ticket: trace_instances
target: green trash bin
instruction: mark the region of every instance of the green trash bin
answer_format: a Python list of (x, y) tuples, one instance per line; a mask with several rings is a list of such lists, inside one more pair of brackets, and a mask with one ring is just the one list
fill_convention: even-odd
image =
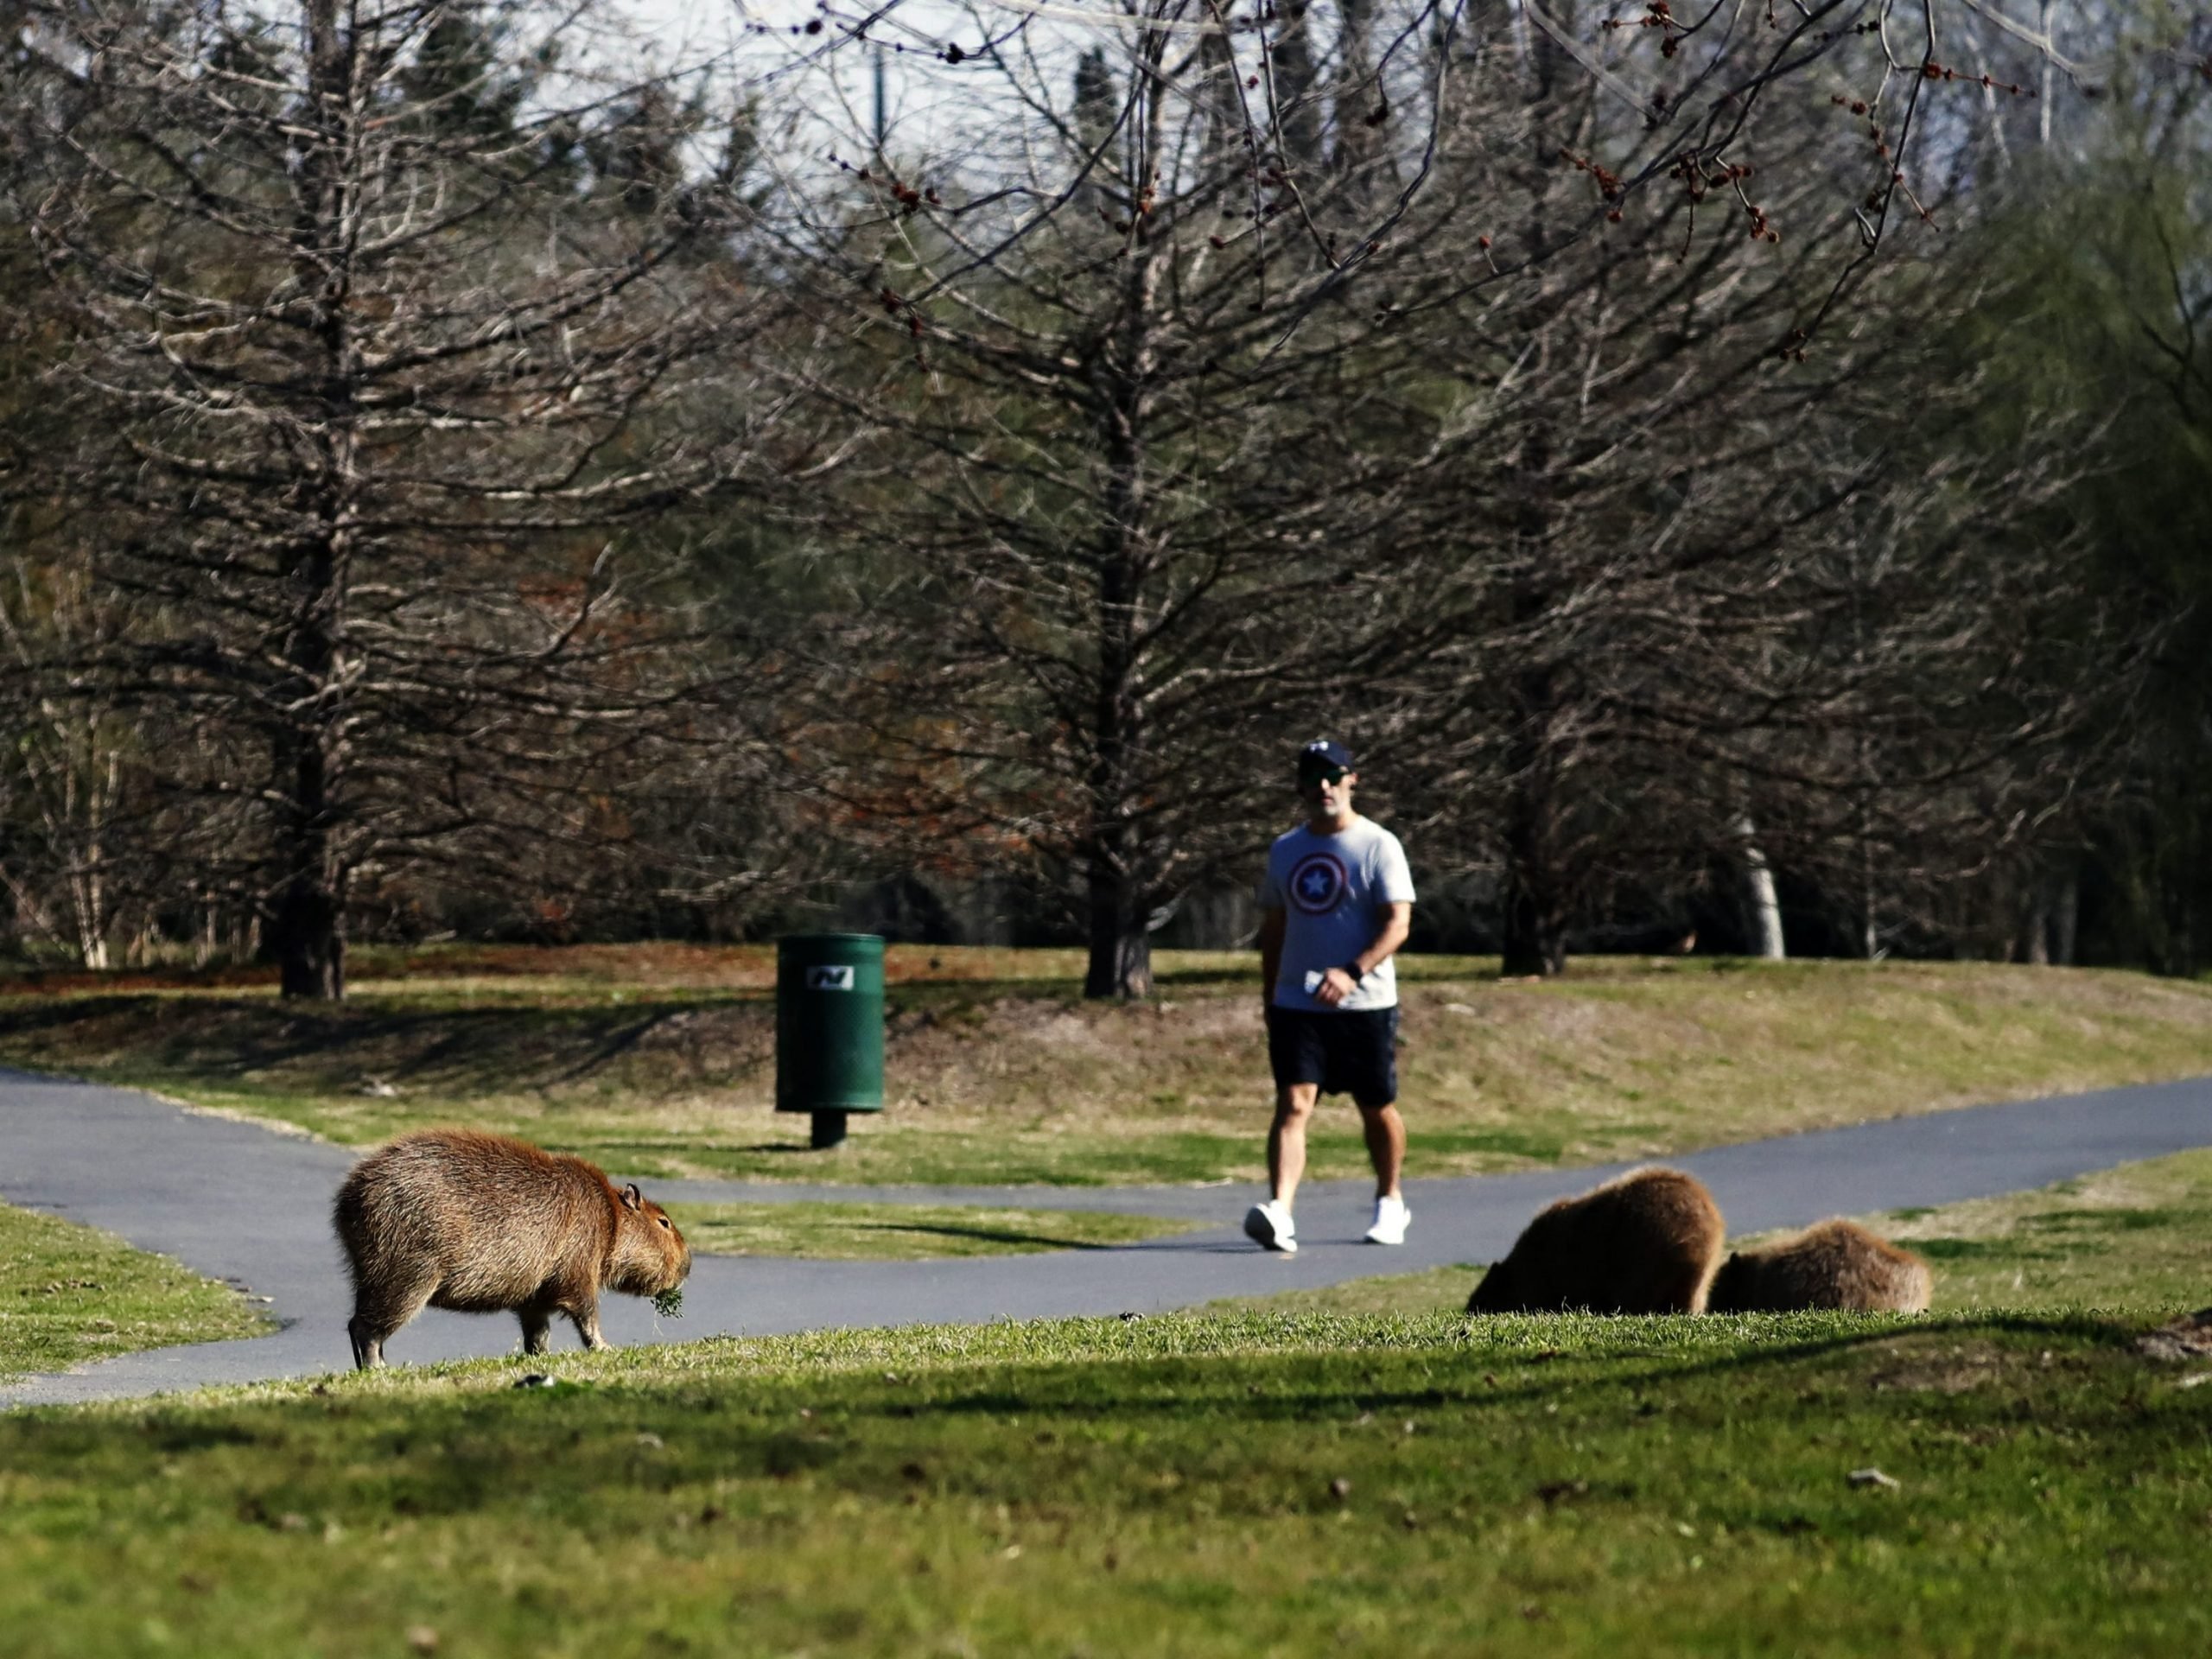
[(848, 1114), (883, 1109), (884, 939), (874, 934), (828, 933), (786, 937), (779, 941), (777, 995), (776, 1110), (812, 1116), (811, 1145), (817, 1149), (836, 1146), (845, 1139)]

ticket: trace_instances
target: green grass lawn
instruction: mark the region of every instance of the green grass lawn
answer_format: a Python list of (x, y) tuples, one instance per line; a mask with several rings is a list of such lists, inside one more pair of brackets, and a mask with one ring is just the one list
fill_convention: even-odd
[(0, 1418), (0, 1628), (11, 1659), (104, 1655), (816, 1655), (1686, 1654), (2202, 1654), (2212, 1646), (2212, 1603), (2202, 1592), (2212, 1487), (2212, 1391), (2132, 1351), (2128, 1328), (2082, 1317), (1985, 1314), (1935, 1319), (1775, 1315), (1698, 1320), (1295, 1315), (1064, 1322), (691, 1344), (553, 1360), (556, 1387), (518, 1390), (519, 1361), (300, 1384), (193, 1401)]
[[(143, 1087), (363, 1145), (412, 1127), (456, 1122), (508, 1130), (639, 1176), (725, 1175), (807, 1180), (1103, 1183), (1249, 1179), (1260, 1173), (1269, 1102), (1254, 957), (1224, 953), (1160, 953), (1159, 998), (1134, 1005), (1084, 1003), (1079, 951), (893, 947), (888, 954), (887, 1112), (855, 1119), (844, 1147), (810, 1151), (806, 1118), (772, 1112), (772, 953), (766, 947), (640, 946), (537, 950), (481, 947), (356, 953), (353, 996), (340, 1007), (282, 1003), (251, 975), (46, 975), (0, 982), (0, 1061)], [(1477, 1173), (1540, 1164), (1627, 1159), (1903, 1113), (2212, 1071), (2212, 986), (2125, 973), (1964, 963), (1746, 963), (1728, 959), (1584, 959), (1557, 982), (1499, 982), (1494, 960), (1413, 957), (1403, 963), (1403, 1096), (1421, 1173)], [(1319, 1121), (1310, 1144), (1315, 1177), (1357, 1174), (1365, 1161), (1352, 1113), (1333, 1109)]]
[(1199, 1224), (1168, 1218), (1108, 1213), (891, 1204), (808, 1203), (739, 1205), (674, 1205), (668, 1207), (694, 1251), (729, 1255), (856, 1260), (910, 1260), (1020, 1254), (1058, 1249), (1104, 1248), (1189, 1230)]
[(0, 1426), (0, 1650), (13, 1659), (105, 1655), (2199, 1655), (2211, 1649), (2212, 1360), (2152, 1361), (2133, 1337), (2212, 1296), (2212, 1153), (2190, 1153), (2005, 1198), (1874, 1219), (1936, 1261), (1938, 1311), (1927, 1316), (1464, 1317), (1466, 1268), (1366, 1287), (1194, 1314), (732, 1339), (335, 1376), (163, 1401), (15, 1413)]
[(2198, 1150), (2098, 1173), (2036, 1191), (1924, 1211), (1897, 1211), (1869, 1221), (1879, 1230), (1929, 1259), (1934, 1275), (1934, 1309), (1940, 1312), (2026, 1306), (2193, 1307), (2212, 1304), (2212, 1150)]
[(62, 1370), (80, 1363), (138, 1350), (257, 1335), (270, 1326), (266, 1316), (231, 1288), (198, 1277), (171, 1260), (136, 1249), (117, 1237), (90, 1227), (0, 1205), (0, 1377)]

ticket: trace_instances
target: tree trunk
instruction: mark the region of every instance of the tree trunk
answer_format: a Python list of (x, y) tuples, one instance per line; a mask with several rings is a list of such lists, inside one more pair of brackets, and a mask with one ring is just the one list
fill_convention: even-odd
[(335, 1001), (344, 995), (341, 878), (330, 849), (328, 776), (319, 732), (287, 729), (279, 740), (279, 778), (289, 772), (289, 789), (276, 834), (281, 883), (265, 936), (270, 952), (279, 966), (281, 991), (283, 997)]
[[(1152, 993), (1147, 903), (1134, 865), (1138, 832), (1127, 817), (1141, 739), (1135, 690), (1133, 624), (1137, 572), (1127, 549), (1108, 553), (1101, 561), (1099, 656), (1092, 756), (1089, 780), (1090, 823), (1082, 855), (1086, 868), (1089, 963), (1084, 995), (1090, 998), (1141, 998)], [(1134, 507), (1134, 483), (1111, 492), (1120, 508)], [(1137, 464), (1133, 453), (1116, 456), (1116, 466)]]
[(2047, 888), (2039, 879), (2031, 884), (2023, 908), (2021, 928), (2014, 959), (2032, 965), (2049, 965), (2051, 960)]
[(284, 997), (336, 1001), (344, 995), (342, 917), (343, 864), (334, 840), (342, 712), (336, 681), (353, 536), (356, 404), (362, 365), (349, 311), (355, 218), (355, 43), (342, 25), (338, 0), (308, 0), (309, 71), (318, 141), (308, 149), (296, 235), (302, 277), (316, 284), (314, 329), (319, 342), (321, 383), (312, 395), (316, 462), (309, 488), (310, 524), (286, 572), (291, 605), (273, 758), (280, 806), (274, 835), (277, 890), (266, 938)]
[(2053, 0), (2041, 0), (2038, 9), (2037, 28), (2042, 40), (2038, 67), (2039, 84), (2037, 91), (2037, 145), (2048, 152), (2052, 141), (2054, 77), (2056, 47), (2052, 26)]
[(1859, 920), (1861, 954), (1867, 962), (1880, 961), (1885, 952), (1880, 945), (1874, 855), (1872, 841), (1865, 827), (1866, 814), (1862, 805), (1861, 827), (1859, 835), (1860, 904)]
[(1119, 334), (1110, 358), (1096, 370), (1096, 411), (1105, 463), (1097, 557), (1097, 655), (1085, 843), (1090, 957), (1084, 995), (1093, 998), (1147, 996), (1152, 992), (1147, 896), (1138, 868), (1140, 832), (1128, 816), (1141, 793), (1143, 740), (1138, 633), (1148, 564), (1146, 543), (1148, 387), (1157, 357), (1151, 336), (1160, 261), (1147, 249), (1130, 262), (1122, 289)]
[(1528, 880), (1523, 871), (1509, 868), (1505, 891), (1502, 977), (1549, 977), (1562, 974), (1566, 964), (1564, 910), (1554, 893)]
[(284, 997), (327, 1001), (341, 1000), (344, 993), (344, 944), (337, 905), (326, 885), (304, 880), (287, 887), (280, 896), (266, 934), (279, 968), (281, 993)]
[(1321, 158), (1321, 121), (1316, 62), (1309, 35), (1308, 0), (1283, 0), (1276, 10), (1272, 52), (1274, 90), (1284, 157), (1294, 172), (1316, 168)]
[(68, 885), (74, 917), (79, 953), (82, 965), (89, 970), (105, 970), (111, 964), (107, 942), (99, 846), (96, 839), (84, 849), (82, 864), (69, 874)]
[(1147, 907), (1123, 874), (1103, 858), (1091, 863), (1089, 881), (1089, 959), (1084, 990), (1086, 998), (1136, 999), (1149, 996), (1154, 988)]
[(1541, 753), (1541, 734), (1519, 740), (1516, 747), (1526, 747), (1525, 765), (1516, 766), (1506, 829), (1505, 877), (1503, 893), (1501, 976), (1507, 977), (1554, 976), (1564, 972), (1568, 909), (1567, 874), (1559, 855), (1559, 810), (1553, 773)]
[(1751, 931), (1754, 954), (1764, 960), (1785, 960), (1786, 949), (1775, 881), (1763, 851), (1756, 839), (1755, 825), (1748, 814), (1739, 816), (1735, 829), (1741, 843), (1747, 899), (1752, 925)]
[[(1878, 869), (1872, 830), (1876, 770), (1867, 734), (1862, 730), (1855, 738), (1859, 785), (1854, 798), (1854, 836), (1857, 856), (1858, 912), (1856, 918), (1861, 957), (1871, 963), (1881, 961), (1887, 953), (1881, 942)], [(1864, 672), (1866, 656), (1864, 618), (1854, 587), (1853, 627), (1858, 641), (1853, 652), (1853, 672)]]
[[(1553, 728), (1560, 701), (1559, 667), (1538, 656), (1511, 676), (1503, 915), (1501, 975), (1508, 977), (1554, 976), (1565, 971), (1570, 879), (1562, 847), (1562, 759)], [(1546, 582), (1552, 525), (1550, 463), (1553, 437), (1548, 424), (1538, 423), (1523, 439), (1517, 470), (1516, 554), (1526, 568), (1512, 594), (1513, 620), (1524, 630), (1538, 625), (1553, 601)]]
[(2056, 880), (2051, 896), (2050, 958), (2056, 964), (2069, 966), (2075, 964), (2078, 929), (2080, 887), (2078, 866), (2070, 860), (2063, 874)]

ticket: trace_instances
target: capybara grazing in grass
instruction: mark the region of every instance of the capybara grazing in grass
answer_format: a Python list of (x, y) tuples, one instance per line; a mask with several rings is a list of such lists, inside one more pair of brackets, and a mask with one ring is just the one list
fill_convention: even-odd
[(1821, 1309), (1918, 1313), (1929, 1307), (1932, 1279), (1926, 1262), (1848, 1221), (1833, 1218), (1762, 1249), (1732, 1254), (1718, 1271), (1712, 1286), (1707, 1309), (1714, 1313)]
[(691, 1257), (682, 1235), (661, 1207), (644, 1198), (635, 1184), (618, 1189), (601, 1169), (580, 1158), (548, 1153), (508, 1136), (441, 1128), (407, 1135), (365, 1156), (349, 1173), (337, 1194), (334, 1218), (355, 1289), (355, 1311), (347, 1326), (356, 1364), (363, 1370), (383, 1363), (382, 1344), (426, 1306), (465, 1312), (515, 1312), (520, 1318), (526, 1352), (545, 1352), (553, 1314), (568, 1316), (588, 1349), (605, 1348), (596, 1311), (601, 1288), (655, 1297), (674, 1290), (687, 1277)]
[(1587, 1192), (1554, 1203), (1531, 1220), (1504, 1260), (1491, 1266), (1466, 1304), (1470, 1313), (1588, 1311), (1616, 1313), (1701, 1313), (1726, 1235), (1721, 1214), (1706, 1187), (1692, 1177), (1671, 1169), (1648, 1167), (1628, 1173)]

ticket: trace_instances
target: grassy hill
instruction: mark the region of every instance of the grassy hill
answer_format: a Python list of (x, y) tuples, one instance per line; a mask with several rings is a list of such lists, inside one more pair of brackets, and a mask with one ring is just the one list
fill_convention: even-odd
[[(1269, 1100), (1254, 958), (1213, 953), (1162, 953), (1159, 997), (1128, 1006), (1083, 1001), (1080, 953), (894, 947), (890, 953), (887, 1114), (860, 1120), (844, 1148), (810, 1152), (805, 1119), (773, 1113), (772, 955), (766, 948), (631, 947), (359, 953), (352, 997), (341, 1007), (284, 1004), (249, 976), (29, 976), (0, 982), (0, 1061), (137, 1086), (363, 1145), (411, 1126), (455, 1122), (506, 1129), (640, 1175), (712, 1174), (840, 1181), (1192, 1181), (1256, 1175)], [(1732, 959), (1592, 959), (1555, 982), (1499, 982), (1493, 961), (1419, 957), (1405, 961), (1402, 1083), (1416, 1173), (1432, 1174), (1628, 1158), (1898, 1114), (2212, 1071), (2212, 987), (2126, 973), (1962, 963), (1745, 963)], [(1313, 1139), (1315, 1175), (1349, 1174), (1364, 1166), (1352, 1114), (1325, 1110)]]
[[(1351, 1651), (1414, 1656), (1931, 1656), (2112, 1652), (2195, 1657), (2212, 1648), (2212, 1607), (2201, 1588), (2212, 1453), (2212, 1354), (2159, 1360), (2136, 1346), (2145, 1328), (2212, 1298), (2212, 1150), (2101, 1173), (2040, 1192), (1882, 1218), (1937, 1264), (1937, 1312), (1920, 1318), (1807, 1315), (1648, 1319), (1461, 1316), (1466, 1269), (1188, 1315), (818, 1333), (345, 1375), (177, 1398), (0, 1415), (0, 1649), (14, 1659), (118, 1656), (817, 1654), (1189, 1656)], [(1322, 1306), (1361, 1287), (1382, 1300)]]

